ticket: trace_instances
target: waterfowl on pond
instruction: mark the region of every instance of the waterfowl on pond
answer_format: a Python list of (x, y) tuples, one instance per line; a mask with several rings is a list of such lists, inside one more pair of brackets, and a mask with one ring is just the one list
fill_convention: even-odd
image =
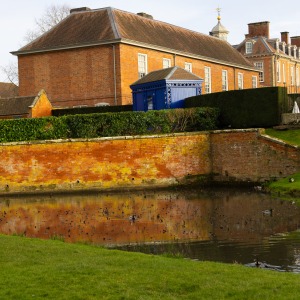
[(265, 215), (272, 216), (273, 213), (273, 209), (269, 209), (265, 210), (262, 212), (264, 216)]
[(129, 215), (129, 219), (131, 222), (135, 222), (137, 218), (136, 215), (131, 215), (130, 217)]

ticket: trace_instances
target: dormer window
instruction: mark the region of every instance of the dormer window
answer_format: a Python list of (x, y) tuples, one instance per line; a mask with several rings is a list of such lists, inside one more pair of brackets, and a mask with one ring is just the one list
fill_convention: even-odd
[(247, 54), (251, 54), (253, 51), (253, 43), (251, 41), (247, 41), (249, 42), (246, 42), (245, 49), (245, 53)]
[(285, 50), (285, 45), (286, 45), (283, 41), (282, 46), (282, 50), (285, 54), (286, 48)]
[(291, 56), (291, 46), (288, 46), (288, 55)]

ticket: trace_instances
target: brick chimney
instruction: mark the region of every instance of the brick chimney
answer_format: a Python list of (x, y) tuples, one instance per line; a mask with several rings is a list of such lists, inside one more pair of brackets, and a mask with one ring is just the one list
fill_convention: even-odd
[(247, 39), (248, 38), (252, 38), (256, 37), (261, 36), (265, 37), (269, 39), (270, 38), (269, 23), (271, 22), (267, 21), (263, 21), (265, 22), (249, 23), (248, 26), (248, 34), (245, 35)]
[(75, 12), (91, 11), (91, 9), (87, 7), (82, 7), (78, 8), (75, 8), (70, 10), (70, 14), (74, 13)]
[(285, 42), (286, 44), (290, 44), (289, 32), (281, 32), (281, 42)]
[(138, 14), (137, 12), (137, 15), (147, 18), (153, 20), (153, 16), (149, 14), (143, 12), (139, 12)]
[(295, 37), (291, 37), (291, 44), (296, 46), (299, 47), (300, 47), (300, 36), (293, 36)]

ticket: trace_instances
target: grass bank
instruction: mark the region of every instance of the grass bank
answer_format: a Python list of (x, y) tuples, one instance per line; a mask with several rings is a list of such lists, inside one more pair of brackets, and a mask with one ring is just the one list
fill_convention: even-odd
[[(300, 173), (288, 176), (288, 177), (275, 182), (273, 182), (268, 185), (268, 189), (274, 194), (282, 197), (293, 198), (293, 200), (300, 204)], [(294, 146), (300, 146), (300, 129), (277, 130), (273, 129), (266, 129), (265, 132), (268, 135), (274, 137)]]
[(189, 260), (109, 250), (92, 246), (76, 244), (68, 244), (60, 241), (31, 239), (15, 236), (0, 236), (0, 260), (1, 264), (0, 281), (0, 299), (160, 299), (298, 299), (300, 291), (300, 275), (259, 269), (248, 268), (244, 266), (205, 262), (197, 262)]
[(280, 130), (270, 129), (266, 129), (265, 131), (267, 135), (271, 136), (284, 141), (287, 143), (292, 144), (290, 145), (300, 146), (300, 129), (296, 129)]
[(273, 195), (277, 195), (288, 199), (288, 200), (292, 200), (296, 202), (300, 205), (300, 173), (297, 173), (277, 181), (269, 183), (267, 188), (268, 188)]

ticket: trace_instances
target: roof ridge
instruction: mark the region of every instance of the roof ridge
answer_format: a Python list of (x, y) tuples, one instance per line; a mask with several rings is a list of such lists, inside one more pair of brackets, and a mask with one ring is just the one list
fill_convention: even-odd
[(165, 79), (167, 80), (171, 77), (172, 77), (174, 73), (175, 73), (178, 68), (178, 66), (173, 66), (175, 67), (171, 67), (170, 73), (167, 75)]
[(115, 20), (114, 13), (113, 13), (115, 9), (111, 7), (107, 7), (106, 10), (107, 10), (112, 29), (116, 39), (121, 39), (121, 37), (117, 24)]

